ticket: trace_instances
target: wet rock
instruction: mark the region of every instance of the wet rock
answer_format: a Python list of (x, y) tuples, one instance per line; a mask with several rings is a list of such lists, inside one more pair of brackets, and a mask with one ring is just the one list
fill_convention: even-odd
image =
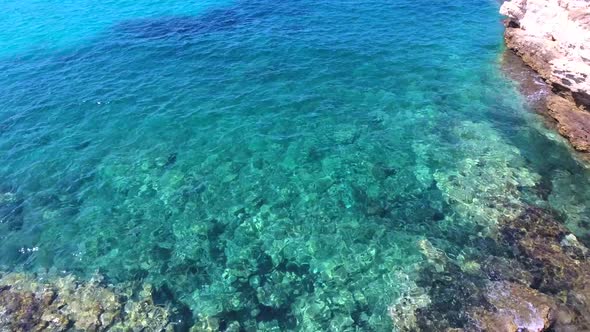
[(567, 138), (575, 149), (579, 151), (588, 152), (590, 151), (590, 112), (579, 110), (574, 103), (566, 99), (556, 95), (555, 95), (548, 98), (547, 106), (549, 113), (558, 123), (557, 127), (560, 134)]
[(526, 270), (523, 264), (517, 260), (504, 257), (490, 256), (482, 263), (482, 270), (490, 281), (506, 281), (515, 282), (527, 285), (533, 284), (534, 279), (533, 274)]
[[(485, 288), (485, 280), (480, 277), (479, 268), (473, 268), (468, 272), (463, 272), (463, 267), (452, 259), (445, 253), (427, 240), (420, 240), (416, 243), (422, 254), (426, 259), (426, 263), (422, 264), (415, 282), (405, 283), (408, 290), (399, 298), (395, 304), (389, 307), (389, 314), (396, 328), (401, 331), (449, 331), (455, 329), (461, 330), (467, 326), (469, 317), (465, 314), (471, 308), (476, 307), (485, 302), (481, 290)], [(469, 261), (462, 257), (462, 261)]]
[[(502, 56), (502, 70), (511, 80), (516, 82), (521, 93), (525, 97), (530, 108), (534, 111), (545, 116), (543, 119), (549, 120), (547, 114), (547, 98), (552, 94), (551, 87), (548, 83), (544, 81), (542, 77), (528, 65), (515, 52), (507, 51)], [(547, 121), (550, 126), (553, 122)]]
[(460, 255), (453, 259), (427, 240), (420, 240), (417, 244), (426, 260), (422, 266), (416, 286), (424, 292), (409, 292), (388, 309), (396, 327), (402, 331), (448, 331), (452, 330), (473, 331), (585, 331), (590, 329), (590, 264), (587, 260), (588, 249), (547, 211), (535, 207), (523, 206), (523, 211), (517, 218), (507, 217), (499, 221), (499, 241), (512, 252), (513, 257), (490, 257), (480, 263)]
[(581, 257), (582, 259), (586, 258), (588, 253), (588, 249), (580, 243), (574, 234), (568, 234), (561, 240), (560, 244), (565, 251), (571, 256)]
[(464, 261), (460, 266), (461, 270), (466, 273), (469, 274), (476, 275), (480, 273), (481, 269), (481, 265), (477, 262), (473, 260), (468, 260), (470, 261)]
[[(546, 331), (560, 320), (567, 320), (569, 325), (572, 321), (573, 311), (562, 306), (557, 298), (540, 292), (526, 285), (504, 281), (489, 282), (479, 277), (462, 274), (455, 264), (449, 261), (444, 272), (437, 272), (427, 268), (421, 277), (420, 283), (426, 293), (422, 294), (414, 292), (400, 298), (397, 303), (389, 308), (389, 313), (397, 329), (401, 331), (504, 331), (508, 332), (527, 331)], [(556, 325), (562, 327), (566, 325)]]
[[(555, 325), (564, 327), (572, 324), (578, 330), (590, 329), (590, 268), (590, 264), (586, 258), (587, 249), (560, 223), (549, 212), (537, 208), (529, 207), (516, 219), (503, 221), (502, 236), (503, 240), (514, 249), (517, 257), (534, 276), (534, 280), (531, 286), (544, 293), (560, 299), (568, 310), (575, 312), (567, 315), (560, 315)], [(559, 319), (567, 317), (565, 321)]]
[[(43, 304), (41, 299), (37, 297), (31, 292), (16, 292), (12, 290), (10, 286), (2, 286), (0, 289), (0, 330), (5, 331), (31, 331), (40, 330), (46, 327), (49, 322), (41, 320), (43, 312), (42, 308)], [(68, 326), (63, 324), (62, 328)], [(67, 320), (64, 321), (67, 325)]]
[(533, 69), (545, 79), (550, 76), (551, 72), (550, 62), (558, 57), (558, 52), (555, 48), (546, 46), (543, 38), (528, 36), (525, 31), (519, 28), (506, 28), (505, 35), (505, 40), (508, 48), (514, 51), (518, 55)]
[(547, 292), (558, 293), (563, 290), (572, 289), (590, 273), (590, 265), (585, 260), (570, 256), (561, 244), (562, 240), (571, 233), (555, 220), (553, 216), (541, 209), (529, 207), (517, 218), (513, 220), (503, 220), (502, 239), (517, 252), (517, 257), (534, 272), (538, 288)]
[[(505, 2), (500, 10), (501, 14), (508, 16), (510, 21), (514, 23), (506, 32), (507, 45), (531, 60), (531, 66), (553, 84), (564, 85), (573, 93), (583, 93), (587, 94), (590, 90), (590, 81), (588, 76), (590, 69), (588, 63), (590, 59), (590, 50), (586, 47), (590, 41), (590, 4), (584, 0), (515, 0)], [(512, 43), (515, 38), (517, 44)]]
[(448, 263), (448, 259), (445, 253), (432, 245), (432, 243), (426, 239), (423, 239), (417, 242), (421, 253), (426, 257), (430, 264), (432, 264), (438, 272), (442, 272), (447, 264)]
[(549, 329), (555, 321), (557, 310), (557, 304), (554, 299), (535, 290), (525, 286), (507, 282), (492, 282), (486, 289), (484, 295), (490, 307), (476, 307), (469, 312), (469, 316), (471, 320), (470, 325), (466, 330), (483, 331), (511, 332), (524, 331), (545, 331)]
[(505, 34), (506, 45), (517, 54), (532, 68), (536, 71), (552, 86), (553, 90), (560, 98), (550, 98), (547, 104), (551, 114), (559, 123), (559, 132), (570, 140), (576, 150), (588, 152), (590, 145), (590, 116), (586, 112), (590, 110), (590, 50), (587, 46), (590, 42), (590, 2), (582, 0), (512, 0), (504, 3), (500, 9), (501, 13), (509, 18)]

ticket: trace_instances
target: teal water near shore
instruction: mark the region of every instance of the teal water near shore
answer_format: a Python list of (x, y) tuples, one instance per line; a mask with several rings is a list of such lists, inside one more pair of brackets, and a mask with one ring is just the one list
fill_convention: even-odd
[(516, 216), (523, 206), (533, 205), (553, 210), (584, 243), (590, 243), (590, 172), (574, 158), (562, 139), (542, 126), (541, 120), (527, 109), (526, 98), (502, 72), (502, 28), (496, 0), (311, 1), (307, 0), (214, 2), (94, 1), (68, 2), (26, 0), (4, 4), (11, 14), (0, 17), (0, 265), (7, 269), (62, 271), (86, 278), (98, 272), (114, 283), (140, 280), (155, 285), (161, 303), (171, 303), (195, 321), (216, 317), (224, 327), (235, 323), (260, 330), (392, 330), (388, 308), (402, 297), (419, 292), (416, 283), (417, 267), (424, 262), (424, 239), (456, 261), (476, 263), (491, 253), (501, 256), (504, 249), (488, 246), (500, 219)]

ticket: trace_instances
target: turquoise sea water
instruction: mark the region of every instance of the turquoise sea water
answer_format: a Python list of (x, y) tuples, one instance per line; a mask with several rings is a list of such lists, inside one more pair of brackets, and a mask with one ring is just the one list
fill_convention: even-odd
[(554, 209), (582, 241), (588, 242), (590, 174), (572, 155), (563, 140), (544, 128), (537, 116), (531, 113), (515, 85), (502, 72), (502, 28), (496, 0), (238, 1), (38, 1), (7, 1), (0, 22), (0, 265), (8, 269), (67, 271), (83, 278), (98, 272), (114, 283), (141, 280), (154, 285), (163, 304), (172, 304), (192, 323), (216, 317), (222, 327), (236, 325), (257, 330), (392, 330), (388, 307), (416, 290), (417, 266), (424, 262), (424, 240), (458, 261), (480, 261), (489, 254), (502, 255), (502, 249), (486, 245), (501, 217), (517, 215), (522, 204)]

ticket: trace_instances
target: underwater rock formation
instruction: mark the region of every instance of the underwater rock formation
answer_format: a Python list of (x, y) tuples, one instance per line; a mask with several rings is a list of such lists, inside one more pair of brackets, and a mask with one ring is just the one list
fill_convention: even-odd
[(561, 299), (565, 305), (579, 315), (577, 323), (586, 329), (590, 328), (590, 271), (590, 264), (588, 260), (588, 249), (578, 241), (576, 237), (545, 211), (535, 208), (528, 208), (519, 218), (509, 221), (504, 221), (504, 226), (502, 232), (504, 241), (518, 253), (516, 257), (533, 273), (534, 280), (531, 286), (547, 294), (551, 294)]
[(0, 331), (147, 331), (173, 331), (173, 326), (170, 322), (170, 314), (167, 309), (154, 304), (151, 293), (151, 288), (148, 284), (136, 294), (127, 289), (121, 289), (104, 285), (99, 278), (84, 282), (80, 281), (71, 276), (59, 277), (37, 276), (20, 273), (8, 273), (0, 276)]
[(590, 49), (586, 46), (590, 44), (590, 2), (583, 0), (513, 0), (504, 3), (499, 11), (508, 18), (505, 34), (506, 44), (550, 84), (555, 95), (547, 103), (549, 113), (559, 124), (559, 132), (569, 139), (575, 149), (586, 152), (590, 151)]
[(456, 161), (456, 169), (435, 172), (434, 177), (437, 186), (453, 209), (465, 222), (479, 225), (484, 228), (483, 232), (489, 234), (495, 233), (498, 221), (505, 216), (517, 216), (522, 212), (521, 191), (532, 188), (539, 182), (540, 176), (526, 168), (524, 159), (518, 150), (509, 144), (489, 125), (465, 120), (452, 131), (463, 143), (461, 147), (470, 157)]
[(501, 331), (542, 331), (546, 330), (555, 322), (556, 310), (557, 305), (555, 300), (548, 296), (528, 287), (514, 283), (501, 281), (503, 282), (493, 282), (489, 284), (484, 293), (485, 300), (487, 301), (488, 307), (477, 307), (471, 310), (468, 314), (471, 321), (468, 330)]
[[(504, 331), (508, 332), (525, 331), (585, 331), (590, 329), (590, 264), (587, 260), (589, 250), (549, 212), (536, 207), (526, 206), (517, 218), (508, 217), (500, 221), (498, 244), (509, 249), (501, 256), (489, 256), (478, 269), (465, 269), (464, 259), (451, 258), (427, 240), (418, 241), (417, 245), (426, 259), (415, 287), (419, 292), (414, 292), (412, 298), (404, 298), (390, 307), (389, 313), (398, 331)], [(405, 310), (400, 304), (406, 305)]]

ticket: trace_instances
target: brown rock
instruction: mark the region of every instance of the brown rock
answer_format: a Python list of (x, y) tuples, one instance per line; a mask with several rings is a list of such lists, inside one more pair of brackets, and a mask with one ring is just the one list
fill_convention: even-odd
[(582, 111), (572, 102), (564, 98), (555, 95), (548, 98), (547, 106), (550, 114), (558, 123), (558, 129), (561, 135), (569, 139), (573, 146), (576, 150), (586, 152), (590, 151), (590, 112)]
[[(522, 60), (522, 58), (512, 51), (508, 51), (503, 53), (502, 62), (502, 70), (507, 76), (518, 84), (518, 87), (522, 94), (526, 97), (528, 105), (536, 112), (542, 115), (546, 115), (547, 111), (546, 102), (547, 104), (547, 97), (552, 95), (551, 86), (544, 81), (541, 76)], [(553, 124), (553, 121), (548, 122)]]
[(559, 57), (559, 55), (555, 47), (542, 38), (528, 35), (525, 31), (519, 28), (506, 28), (505, 35), (505, 40), (507, 47), (514, 51), (518, 55), (533, 69), (546, 79), (546, 78), (550, 77), (552, 69), (550, 63), (553, 60)]
[(562, 224), (555, 220), (553, 216), (541, 209), (529, 207), (523, 214), (516, 219), (502, 221), (502, 236), (505, 242), (514, 249), (517, 256), (534, 276), (534, 285), (536, 289), (558, 300), (561, 305), (557, 317), (555, 325), (556, 330), (567, 331), (571, 330), (578, 331), (590, 330), (590, 264), (586, 255), (588, 251)]
[(417, 331), (447, 331), (460, 329), (464, 331), (497, 331), (501, 332), (534, 331), (590, 331), (590, 264), (588, 260), (589, 250), (550, 213), (537, 207), (523, 206), (523, 212), (516, 217), (506, 217), (499, 222), (498, 243), (513, 250), (507, 257), (489, 257), (477, 268), (465, 273), (462, 260), (455, 261), (427, 241), (420, 241), (419, 245), (426, 260), (416, 283), (424, 292), (424, 301), (415, 306), (410, 299), (403, 299), (390, 308), (390, 314), (398, 330)]
[(493, 282), (487, 288), (485, 295), (486, 299), (492, 307), (488, 308), (478, 307), (469, 313), (472, 320), (472, 325), (469, 330), (507, 332), (528, 331), (532, 332), (545, 331), (551, 327), (555, 320), (557, 312), (557, 304), (554, 299), (535, 290), (525, 286), (508, 282)]
[(550, 98), (547, 105), (551, 116), (559, 122), (558, 131), (570, 141), (576, 150), (590, 152), (590, 144), (590, 108), (590, 47), (590, 2), (585, 0), (510, 0), (502, 5), (500, 12), (509, 17), (506, 25), (505, 38), (507, 46), (523, 59), (528, 65), (542, 76), (552, 87), (553, 92), (563, 98)]
[(41, 319), (43, 312), (42, 304), (40, 299), (36, 297), (34, 293), (30, 292), (15, 292), (8, 286), (0, 287), (0, 331), (41, 331), (46, 325)]
[(590, 265), (583, 256), (577, 256), (570, 252), (570, 249), (563, 246), (562, 241), (565, 237), (571, 234), (564, 226), (555, 220), (553, 216), (538, 208), (529, 207), (516, 219), (502, 221), (502, 236), (505, 242), (518, 253), (518, 258), (534, 272), (537, 286), (541, 291), (556, 294), (564, 290), (571, 290), (583, 285), (584, 280), (590, 277)]
[(49, 277), (37, 278), (31, 275), (16, 273), (9, 273), (4, 275), (0, 274), (0, 331), (89, 331), (169, 331), (172, 327), (169, 321), (170, 314), (167, 309), (156, 305), (152, 302), (151, 287), (149, 292), (142, 291), (134, 297), (131, 289), (117, 288), (103, 284), (99, 278), (88, 281), (79, 281), (70, 276), (62, 277)]

